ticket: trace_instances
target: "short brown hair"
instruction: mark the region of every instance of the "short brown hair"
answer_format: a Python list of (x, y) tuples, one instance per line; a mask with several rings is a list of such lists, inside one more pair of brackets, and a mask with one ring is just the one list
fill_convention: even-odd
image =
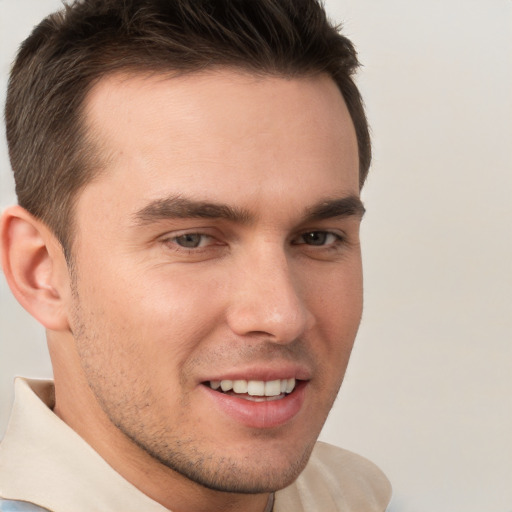
[(334, 79), (343, 95), (356, 130), (359, 152), (360, 187), (364, 183), (371, 160), (370, 136), (361, 98), (353, 79), (358, 63), (354, 46), (328, 20), (321, 4), (316, 0), (78, 0), (43, 20), (21, 46), (10, 76), (5, 113), (8, 145), (19, 204), (48, 225), (56, 234), (68, 256), (72, 239), (73, 202), (79, 190), (98, 173), (99, 157), (83, 120), (84, 99), (94, 84), (105, 76), (119, 71), (136, 72), (192, 72), (215, 66), (235, 67), (255, 73), (288, 77), (326, 73)]

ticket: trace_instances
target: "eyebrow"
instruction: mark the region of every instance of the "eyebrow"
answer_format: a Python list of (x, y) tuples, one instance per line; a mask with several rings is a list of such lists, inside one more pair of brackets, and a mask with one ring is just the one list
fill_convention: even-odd
[[(137, 225), (145, 225), (168, 219), (190, 218), (223, 219), (236, 223), (248, 224), (254, 221), (254, 216), (249, 210), (225, 204), (191, 199), (180, 196), (171, 196), (155, 200), (136, 212), (134, 216)], [(365, 214), (365, 209), (359, 197), (351, 195), (344, 197), (324, 200), (306, 209), (303, 221), (308, 222), (334, 218), (355, 216), (360, 218)]]
[(217, 219), (225, 219), (233, 222), (245, 224), (249, 223), (252, 219), (250, 212), (244, 209), (223, 204), (190, 199), (179, 196), (172, 196), (155, 200), (134, 214), (137, 223), (143, 225), (163, 220), (177, 218), (194, 218)]
[(328, 199), (317, 204), (307, 209), (305, 220), (308, 221), (314, 221), (342, 217), (350, 217), (352, 216), (362, 218), (365, 212), (364, 206), (360, 198), (354, 194), (340, 198)]

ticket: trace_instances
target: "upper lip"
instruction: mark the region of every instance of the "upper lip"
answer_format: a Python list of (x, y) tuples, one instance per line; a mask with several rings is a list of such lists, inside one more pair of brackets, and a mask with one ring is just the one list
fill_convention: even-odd
[(203, 382), (229, 380), (242, 380), (269, 381), (294, 378), (297, 380), (311, 380), (311, 370), (305, 366), (291, 363), (275, 364), (266, 363), (265, 365), (253, 365), (242, 367), (233, 368), (213, 374), (201, 380)]

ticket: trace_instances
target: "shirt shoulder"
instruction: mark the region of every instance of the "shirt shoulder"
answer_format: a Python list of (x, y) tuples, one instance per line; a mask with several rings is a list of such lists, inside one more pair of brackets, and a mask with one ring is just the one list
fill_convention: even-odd
[(388, 479), (378, 467), (367, 459), (347, 450), (342, 449), (326, 443), (318, 442), (305, 469), (294, 483), (276, 494), (276, 500), (274, 512), (311, 512), (315, 511), (330, 512), (385, 512), (391, 498), (391, 486)]

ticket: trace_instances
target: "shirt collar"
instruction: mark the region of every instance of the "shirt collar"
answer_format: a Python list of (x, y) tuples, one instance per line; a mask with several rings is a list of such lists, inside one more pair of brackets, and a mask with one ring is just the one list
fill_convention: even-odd
[(6, 434), (0, 446), (0, 495), (5, 498), (29, 501), (54, 511), (81, 512), (92, 510), (134, 512), (164, 512), (168, 510), (144, 494), (122, 477), (73, 430), (51, 411), (54, 405), (54, 388), (50, 381), (16, 379), (15, 390), (15, 401)]

